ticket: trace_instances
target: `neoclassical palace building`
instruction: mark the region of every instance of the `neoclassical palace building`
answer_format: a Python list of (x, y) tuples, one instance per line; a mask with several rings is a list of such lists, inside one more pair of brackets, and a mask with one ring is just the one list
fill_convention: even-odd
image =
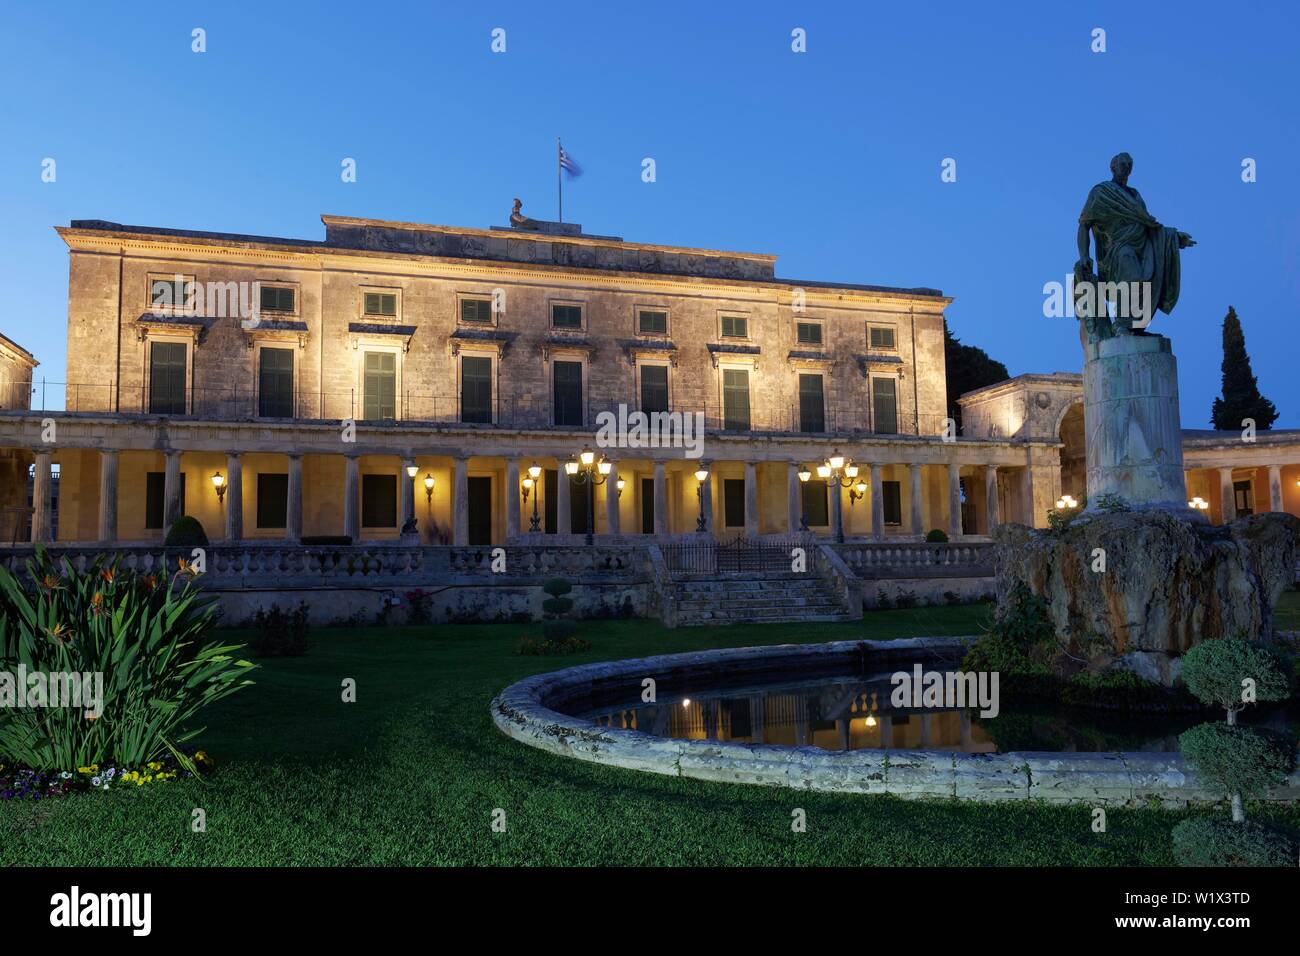
[[(918, 541), (933, 528), (956, 540), (982, 540), (1001, 519), (1041, 526), (1059, 496), (1084, 492), (1082, 395), (1079, 375), (1025, 375), (962, 397), (964, 432), (957, 436), (947, 418), (943, 318), (949, 300), (940, 291), (777, 278), (773, 255), (642, 244), (521, 218), (514, 226), (479, 229), (324, 216), (324, 240), (289, 239), (78, 221), (57, 230), (69, 248), (68, 365), (59, 412), (32, 407), (32, 355), (0, 338), (0, 507), (5, 509), (4, 540), (123, 545), (157, 543), (182, 513), (198, 519), (213, 542), (299, 541), (322, 536), (457, 545), (571, 542), (591, 532), (606, 544), (705, 533), (718, 538), (841, 532), (850, 542)], [(1185, 448), (1190, 494), (1203, 498), (1216, 522), (1253, 509), (1300, 511), (1300, 443), (1294, 433), (1263, 433), (1249, 445), (1233, 434), (1188, 432)], [(635, 420), (635, 413), (660, 416), (650, 429), (601, 428), (602, 422)], [(604, 467), (567, 472), (586, 448)], [(56, 530), (50, 489), (58, 483)]]

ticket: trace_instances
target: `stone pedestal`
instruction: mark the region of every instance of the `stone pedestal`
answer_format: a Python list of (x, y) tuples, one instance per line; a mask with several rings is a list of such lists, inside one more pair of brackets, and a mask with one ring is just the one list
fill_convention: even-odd
[(1184, 480), (1176, 362), (1168, 339), (1159, 335), (1124, 334), (1088, 346), (1083, 376), (1088, 501), (1088, 512), (1096, 512), (1103, 495), (1119, 496), (1134, 510), (1162, 509), (1190, 518)]

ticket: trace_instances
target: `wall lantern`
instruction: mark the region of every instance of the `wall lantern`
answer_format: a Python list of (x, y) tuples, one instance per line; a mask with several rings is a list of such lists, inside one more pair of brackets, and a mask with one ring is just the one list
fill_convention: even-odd
[(433, 493), (435, 484), (435, 480), (431, 473), (426, 473), (423, 482), (426, 493), (427, 502), (431, 503)]
[(211, 476), (211, 481), (218, 497), (219, 503), (223, 504), (226, 491), (226, 479), (219, 470)]

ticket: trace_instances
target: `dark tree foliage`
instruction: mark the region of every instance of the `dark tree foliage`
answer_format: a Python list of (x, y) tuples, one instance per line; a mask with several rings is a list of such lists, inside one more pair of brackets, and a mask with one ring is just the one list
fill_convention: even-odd
[(1229, 306), (1222, 328), (1223, 359), (1222, 364), (1222, 396), (1214, 400), (1211, 419), (1213, 427), (1220, 430), (1241, 430), (1245, 419), (1253, 419), (1257, 430), (1269, 429), (1278, 416), (1275, 404), (1261, 395), (1246, 349), (1242, 327), (1233, 307)]
[(951, 332), (945, 320), (944, 324), (945, 346), (945, 366), (948, 400), (948, 413), (961, 429), (961, 411), (957, 401), (958, 397), (967, 392), (1003, 381), (1010, 377), (1006, 365), (993, 359), (981, 348), (963, 344)]

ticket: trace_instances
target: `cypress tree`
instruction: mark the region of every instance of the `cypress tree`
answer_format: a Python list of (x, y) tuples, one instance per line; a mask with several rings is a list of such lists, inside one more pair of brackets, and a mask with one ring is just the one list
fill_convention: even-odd
[(945, 349), (945, 366), (949, 415), (961, 427), (961, 409), (956, 400), (963, 393), (1006, 380), (1010, 377), (1006, 365), (992, 358), (981, 348), (963, 344), (950, 330), (944, 318)]
[(1234, 310), (1230, 305), (1222, 327), (1223, 358), (1222, 363), (1222, 397), (1214, 399), (1211, 419), (1213, 427), (1220, 430), (1240, 430), (1244, 419), (1253, 419), (1257, 430), (1268, 430), (1279, 415), (1275, 405), (1260, 394), (1246, 349), (1241, 324)]

